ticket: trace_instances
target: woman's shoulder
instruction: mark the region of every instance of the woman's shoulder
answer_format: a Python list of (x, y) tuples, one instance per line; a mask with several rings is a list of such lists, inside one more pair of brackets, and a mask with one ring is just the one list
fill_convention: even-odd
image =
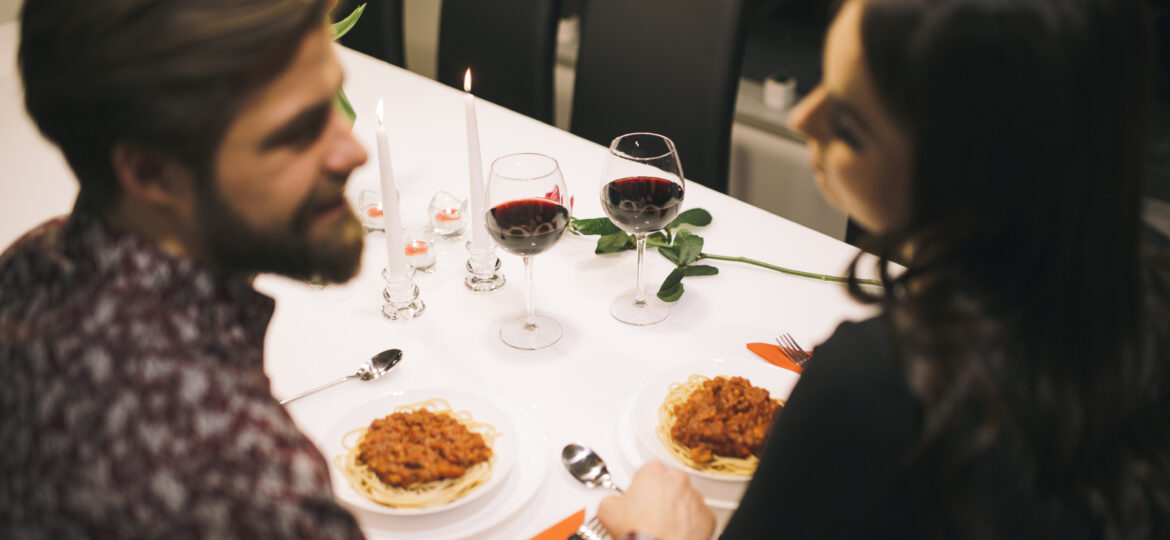
[(826, 341), (814, 349), (814, 361), (810, 363), (808, 371), (810, 375), (821, 376), (820, 371), (846, 383), (853, 381), (863, 384), (889, 380), (904, 381), (900, 364), (897, 360), (889, 316), (882, 314), (872, 318), (860, 321), (846, 321), (841, 323)]
[(889, 318), (883, 314), (873, 318), (858, 322), (843, 322), (825, 342), (814, 349), (813, 358), (805, 370), (792, 396), (793, 401), (803, 402), (804, 406), (818, 409), (822, 414), (855, 419), (864, 418), (881, 423), (895, 421), (910, 428), (921, 411), (908, 383), (908, 379), (896, 353)]

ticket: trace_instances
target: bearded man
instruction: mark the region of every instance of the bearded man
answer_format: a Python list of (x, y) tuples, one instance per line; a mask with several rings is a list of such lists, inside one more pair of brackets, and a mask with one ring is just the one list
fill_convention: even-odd
[(334, 101), (343, 77), (326, 22), (329, 0), (26, 0), (21, 17), (19, 60), (27, 110), (44, 136), (60, 148), (81, 185), (73, 212), (31, 230), (0, 257), (0, 503), (0, 529), (18, 538), (360, 538), (354, 518), (334, 502), (325, 461), (272, 396), (262, 365), (264, 337), (275, 303), (252, 288), (251, 280), (259, 271), (339, 283), (356, 274), (362, 249), (362, 228), (341, 193), (350, 173), (368, 158)]

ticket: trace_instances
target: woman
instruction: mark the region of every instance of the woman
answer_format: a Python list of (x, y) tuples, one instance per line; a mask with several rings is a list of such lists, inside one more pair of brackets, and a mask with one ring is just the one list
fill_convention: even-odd
[[(875, 236), (874, 250), (885, 260), (904, 260), (907, 269), (896, 276), (882, 274), (887, 287), (875, 296), (853, 284), (853, 295), (883, 306), (879, 318), (843, 325), (820, 347), (774, 427), (759, 468), (722, 538), (1170, 538), (1170, 277), (1170, 259), (1142, 247), (1139, 202), (1150, 93), (1150, 37), (1142, 0), (847, 0), (826, 37), (823, 82), (792, 113), (790, 122), (807, 136), (818, 181), (827, 198)], [(714, 522), (682, 475), (653, 464), (638, 472), (626, 496), (606, 499), (598, 510), (603, 524), (619, 536), (635, 530), (664, 539), (709, 537)]]

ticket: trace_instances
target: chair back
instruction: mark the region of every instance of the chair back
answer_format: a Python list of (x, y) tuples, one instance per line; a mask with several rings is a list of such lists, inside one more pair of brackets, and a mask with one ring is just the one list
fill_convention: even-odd
[(472, 69), (472, 88), (476, 96), (550, 124), (554, 121), (553, 79), (557, 30), (562, 0), (442, 0), (436, 79), (445, 84), (462, 90), (466, 69)]
[[(399, 67), (404, 67), (403, 9), (402, 0), (375, 0), (366, 2), (366, 8), (356, 25), (344, 36), (339, 40), (341, 44)], [(350, 2), (355, 8), (360, 2)]]
[(745, 40), (747, 0), (587, 0), (583, 11), (570, 131), (607, 147), (614, 138), (628, 132), (648, 131), (665, 135), (675, 142), (686, 178), (725, 193), (728, 189), (730, 135)]

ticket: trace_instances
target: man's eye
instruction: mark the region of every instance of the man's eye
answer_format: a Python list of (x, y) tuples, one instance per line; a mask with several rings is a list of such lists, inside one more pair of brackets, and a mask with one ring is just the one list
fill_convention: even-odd
[(322, 118), (314, 119), (314, 121), (291, 134), (288, 143), (291, 147), (302, 148), (310, 145), (319, 138), (323, 130), (326, 118)]

